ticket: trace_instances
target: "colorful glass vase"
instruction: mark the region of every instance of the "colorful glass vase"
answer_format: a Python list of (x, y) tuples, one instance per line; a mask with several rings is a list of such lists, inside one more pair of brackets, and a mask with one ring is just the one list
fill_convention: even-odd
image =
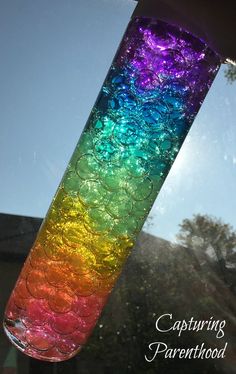
[(62, 361), (74, 356), (86, 342), (117, 279), (162, 185), (218, 70), (220, 63), (220, 57), (202, 41), (182, 29), (152, 18), (134, 17), (129, 24), (93, 109), (47, 214), (9, 300), (5, 313), (4, 326), (7, 336), (21, 351), (34, 358), (51, 361)]

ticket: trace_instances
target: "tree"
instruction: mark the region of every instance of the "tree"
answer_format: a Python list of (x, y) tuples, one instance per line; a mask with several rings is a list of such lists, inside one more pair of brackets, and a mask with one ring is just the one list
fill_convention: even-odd
[(229, 64), (226, 69), (225, 68), (224, 74), (229, 83), (232, 84), (236, 79), (236, 66), (231, 64)]
[(209, 259), (218, 263), (222, 278), (228, 283), (227, 276), (227, 266), (228, 262), (232, 266), (232, 262), (235, 262), (236, 235), (236, 233), (232, 227), (228, 224), (223, 223), (220, 219), (206, 215), (197, 214), (191, 219), (184, 219), (180, 225), (180, 230), (177, 236), (178, 242), (193, 251), (202, 258)]

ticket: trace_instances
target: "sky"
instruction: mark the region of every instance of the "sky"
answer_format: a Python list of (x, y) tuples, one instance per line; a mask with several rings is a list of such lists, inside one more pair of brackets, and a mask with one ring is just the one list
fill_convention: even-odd
[[(0, 212), (37, 217), (44, 217), (92, 108), (135, 5), (134, 0), (54, 0), (50, 1), (14, 0), (2, 0), (0, 16), (0, 46), (1, 52), (0, 87)], [(236, 177), (236, 84), (229, 85), (224, 76), (223, 66), (217, 76), (178, 156), (157, 198), (144, 229), (153, 234), (173, 241), (183, 219), (198, 213), (213, 215), (236, 228), (236, 199), (235, 195)]]

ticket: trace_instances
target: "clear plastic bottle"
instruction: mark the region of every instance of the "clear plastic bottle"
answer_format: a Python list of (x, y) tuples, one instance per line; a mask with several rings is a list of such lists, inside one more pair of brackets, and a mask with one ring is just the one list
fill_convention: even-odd
[(35, 358), (51, 361), (65, 360), (75, 355), (85, 343), (90, 334), (131, 250), (158, 193), (185, 138), (220, 65), (220, 58), (204, 42), (179, 28), (152, 18), (132, 17), (82, 135), (74, 152), (48, 212), (10, 298), (5, 312), (4, 329), (11, 341), (23, 352)]

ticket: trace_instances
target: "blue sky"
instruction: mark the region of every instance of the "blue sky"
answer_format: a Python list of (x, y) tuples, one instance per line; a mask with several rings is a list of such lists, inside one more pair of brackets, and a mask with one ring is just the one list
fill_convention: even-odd
[[(0, 135), (0, 212), (42, 217), (46, 214), (49, 205), (90, 112), (135, 5), (134, 0), (74, 0), (34, 1), (1, 0), (0, 27), (1, 68), (0, 73), (0, 116), (1, 120)], [(222, 67), (198, 115), (174, 165), (151, 211), (152, 225), (146, 225), (146, 229), (156, 235), (169, 239), (173, 239), (183, 218), (190, 217), (195, 213), (207, 213), (219, 217), (236, 227), (236, 200), (235, 196), (236, 176), (236, 85), (229, 85), (225, 80)]]

